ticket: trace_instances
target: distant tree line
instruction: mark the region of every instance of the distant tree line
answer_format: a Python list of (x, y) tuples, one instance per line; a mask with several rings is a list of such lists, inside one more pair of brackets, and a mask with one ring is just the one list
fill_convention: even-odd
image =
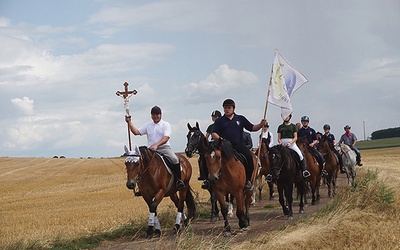
[(389, 138), (396, 137), (400, 137), (400, 127), (395, 127), (397, 128), (391, 128), (374, 131), (371, 135), (371, 138), (372, 140), (377, 139)]

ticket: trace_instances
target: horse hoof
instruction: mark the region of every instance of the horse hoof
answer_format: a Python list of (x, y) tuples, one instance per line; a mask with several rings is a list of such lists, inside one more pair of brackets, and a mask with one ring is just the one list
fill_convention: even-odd
[(289, 215), (288, 218), (288, 220), (293, 220), (293, 215)]
[(304, 209), (300, 209), (299, 212), (300, 214), (304, 214)]
[(215, 216), (210, 218), (210, 222), (214, 222), (219, 221), (220, 217), (219, 219), (219, 216)]
[(177, 234), (178, 232), (179, 234), (180, 225), (179, 224), (175, 224), (174, 229), (173, 227), (173, 232)]
[(310, 204), (315, 205), (316, 203), (316, 201), (312, 201), (312, 203)]

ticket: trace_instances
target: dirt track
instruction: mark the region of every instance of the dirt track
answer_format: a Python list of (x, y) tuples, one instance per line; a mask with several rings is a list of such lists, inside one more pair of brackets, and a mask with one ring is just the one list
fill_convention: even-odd
[[(264, 199), (250, 208), (250, 229), (246, 231), (242, 231), (239, 227), (237, 218), (233, 217), (229, 218), (232, 229), (232, 236), (228, 239), (224, 238), (224, 240), (229, 241), (228, 246), (233, 246), (238, 243), (254, 238), (267, 231), (278, 229), (282, 226), (297, 220), (303, 217), (311, 214), (326, 204), (329, 200), (326, 186), (321, 186), (320, 192), (321, 198), (319, 204), (311, 205), (311, 199), (309, 198), (309, 203), (305, 208), (305, 214), (298, 214), (299, 207), (297, 199), (293, 202), (293, 208), (294, 216), (293, 220), (289, 220), (284, 216), (279, 204), (277, 195), (275, 190), (275, 200), (269, 201), (266, 195), (267, 185), (264, 185), (263, 195)], [(138, 249), (175, 249), (179, 240), (176, 235), (171, 234), (172, 230), (167, 228), (162, 228), (162, 237), (159, 239), (146, 239), (144, 235), (138, 235), (135, 239), (106, 242), (96, 249), (100, 250), (107, 249), (119, 250)], [(214, 222), (210, 222), (209, 219), (197, 219), (191, 223), (191, 227), (195, 235), (204, 241), (212, 241), (220, 237), (223, 230), (223, 223), (222, 216), (220, 216), (221, 220)], [(338, 181), (338, 188), (342, 187), (347, 184), (347, 179), (344, 174), (339, 174)], [(262, 208), (266, 205), (272, 205), (275, 209), (268, 209)]]

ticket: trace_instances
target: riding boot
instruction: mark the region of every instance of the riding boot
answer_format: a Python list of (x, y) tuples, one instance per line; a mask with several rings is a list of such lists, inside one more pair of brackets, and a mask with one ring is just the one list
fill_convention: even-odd
[(246, 172), (246, 180), (245, 184), (244, 189), (251, 190), (253, 189), (253, 187), (250, 181), (252, 173), (250, 170), (250, 169), (247, 165)]
[(209, 179), (205, 179), (202, 184), (201, 187), (203, 189), (209, 190), (208, 189), (210, 188), (210, 184), (208, 180)]
[(355, 163), (359, 166), (362, 166), (361, 160), (361, 156), (357, 155), (356, 158), (356, 162), (358, 163)]
[(181, 190), (181, 189), (185, 188), (185, 184), (184, 183), (181, 179), (181, 174), (180, 165), (179, 163), (177, 164), (173, 164), (173, 173), (176, 179), (176, 186), (177, 190)]
[(300, 161), (300, 165), (303, 177), (306, 179), (307, 178), (311, 175), (309, 171), (306, 168), (306, 164), (305, 159), (304, 159)]
[(206, 166), (204, 155), (200, 155), (199, 159), (198, 160), (199, 169), (200, 177), (199, 175), (198, 180), (206, 180), (208, 176), (208, 170)]

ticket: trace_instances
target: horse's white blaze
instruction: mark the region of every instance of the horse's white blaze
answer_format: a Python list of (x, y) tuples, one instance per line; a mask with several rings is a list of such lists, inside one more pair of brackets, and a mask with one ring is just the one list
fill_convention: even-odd
[(212, 159), (213, 157), (214, 159), (215, 153), (215, 151), (212, 151), (210, 155)]

